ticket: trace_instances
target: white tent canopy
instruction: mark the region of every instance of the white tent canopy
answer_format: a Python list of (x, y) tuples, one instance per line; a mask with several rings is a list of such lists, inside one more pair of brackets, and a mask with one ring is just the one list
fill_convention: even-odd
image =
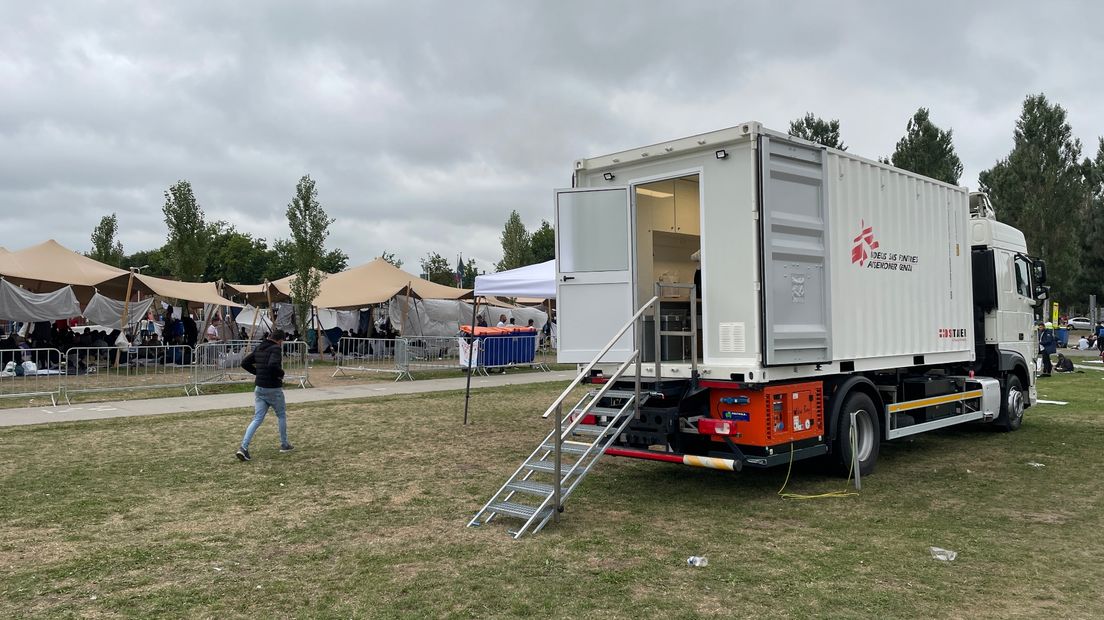
[(477, 276), (475, 282), (475, 296), (485, 296), (523, 297), (553, 299), (556, 295), (556, 272), (555, 259), (546, 262), (497, 273), (481, 275)]

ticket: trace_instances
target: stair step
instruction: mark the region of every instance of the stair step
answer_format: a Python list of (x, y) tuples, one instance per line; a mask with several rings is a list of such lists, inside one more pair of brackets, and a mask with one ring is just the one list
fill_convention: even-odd
[[(622, 398), (624, 399), (633, 398), (636, 394), (632, 391), (610, 389), (604, 395), (605, 398)], [(590, 396), (596, 396), (601, 390), (594, 390), (590, 392)]]
[[(593, 446), (589, 443), (578, 442), (570, 441), (563, 441), (561, 449), (562, 453), (578, 455), (586, 452)], [(547, 450), (554, 450), (554, 442), (545, 442), (541, 447)]]
[(606, 427), (598, 425), (578, 424), (573, 430), (574, 434), (582, 435), (601, 436), (606, 434)]
[(591, 409), (590, 413), (597, 416), (609, 416), (630, 415), (635, 411), (631, 407), (623, 411), (618, 407), (606, 407), (596, 406)]
[(517, 480), (506, 485), (506, 489), (541, 497), (547, 497), (553, 494), (554, 490), (554, 485), (531, 481), (525, 481)]
[(509, 516), (521, 519), (528, 519), (536, 514), (538, 508), (533, 506), (511, 502), (504, 501), (492, 503), (489, 507), (489, 510), (495, 513)]
[[(553, 461), (549, 460), (543, 461), (536, 461), (525, 463), (524, 467), (532, 470), (555, 474), (555, 465)], [(566, 474), (574, 464), (573, 462), (569, 463), (561, 462), (561, 475)]]

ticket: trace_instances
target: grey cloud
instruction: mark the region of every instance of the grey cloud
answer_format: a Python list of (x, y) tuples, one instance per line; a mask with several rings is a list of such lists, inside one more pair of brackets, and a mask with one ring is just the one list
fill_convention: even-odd
[[(28, 212), (65, 214), (28, 230), (83, 250), (100, 215), (118, 211), (126, 250), (153, 248), (163, 240), (162, 191), (179, 178), (189, 178), (207, 215), (269, 240), (287, 236), (283, 212), (302, 173), (317, 179), (322, 203), (336, 220), (329, 243), (348, 252), (354, 265), (387, 250), (398, 253), (412, 270), (427, 251), (476, 258), (486, 270), (499, 258), (498, 235), (511, 208), (532, 228), (551, 216), (551, 189), (569, 185), (572, 160), (757, 119), (779, 130), (806, 111), (840, 119), (851, 151), (870, 157), (889, 155), (916, 107), (931, 107), (935, 123), (955, 130), (956, 146), (967, 168), (962, 182), (975, 185), (977, 173), (1007, 153), (1022, 98), (1042, 91), (1066, 107), (1088, 151), (1104, 131), (1095, 66), (1104, 46), (1096, 32), (1103, 10), (1080, 3), (932, 3), (909, 6), (867, 2), (811, 3), (508, 2), (448, 3), (331, 2), (320, 5), (259, 1), (158, 4), (119, 2), (34, 5), (9, 2), (0, 29), (0, 81), (7, 96), (0, 110), (0, 221), (5, 230), (26, 225)], [(40, 239), (0, 241), (11, 249)]]

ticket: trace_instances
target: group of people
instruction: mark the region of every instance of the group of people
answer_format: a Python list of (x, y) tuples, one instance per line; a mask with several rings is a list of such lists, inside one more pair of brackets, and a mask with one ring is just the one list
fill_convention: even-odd
[[(1074, 371), (1073, 362), (1063, 354), (1057, 353), (1058, 341), (1051, 322), (1037, 322), (1039, 355), (1042, 361), (1042, 372), (1037, 376), (1044, 377), (1051, 376), (1052, 372), (1058, 372), (1062, 373)], [(1079, 351), (1086, 351), (1096, 348), (1104, 361), (1104, 321), (1100, 321), (1089, 334), (1080, 335), (1076, 347)], [(1052, 362), (1051, 355), (1057, 354), (1057, 360)]]

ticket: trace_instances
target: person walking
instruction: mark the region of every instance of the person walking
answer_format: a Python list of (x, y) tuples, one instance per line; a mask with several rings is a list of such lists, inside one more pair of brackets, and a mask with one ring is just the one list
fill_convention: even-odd
[(255, 376), (255, 416), (247, 428), (236, 456), (240, 461), (248, 461), (252, 459), (248, 449), (254, 434), (263, 421), (270, 406), (276, 412), (280, 441), (280, 453), (286, 453), (293, 449), (287, 438), (285, 397), (283, 390), (282, 345), (287, 336), (283, 330), (277, 328), (243, 360), (241, 366), (247, 371)]

